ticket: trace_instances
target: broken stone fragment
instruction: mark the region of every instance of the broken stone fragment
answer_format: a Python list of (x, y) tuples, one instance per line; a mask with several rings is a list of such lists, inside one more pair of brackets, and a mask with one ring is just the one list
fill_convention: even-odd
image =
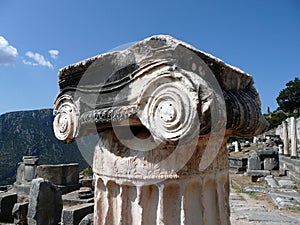
[(27, 202), (24, 202), (20, 203), (16, 203), (13, 208), (12, 213), (14, 217), (14, 223), (17, 224), (27, 224), (27, 220), (28, 206), (29, 203)]
[(92, 198), (94, 195), (92, 188), (88, 187), (81, 187), (79, 191), (78, 192), (78, 197), (81, 199)]
[(63, 206), (61, 193), (60, 189), (50, 182), (42, 178), (38, 178), (33, 180), (32, 181), (32, 185), (30, 191), (28, 211), (27, 217), (29, 225), (56, 225), (60, 222), (62, 210)]

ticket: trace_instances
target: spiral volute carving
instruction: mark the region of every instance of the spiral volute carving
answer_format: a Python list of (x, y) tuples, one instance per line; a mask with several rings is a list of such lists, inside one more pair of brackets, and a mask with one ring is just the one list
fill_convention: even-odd
[(188, 141), (195, 136), (200, 126), (197, 113), (198, 102), (198, 97), (197, 90), (193, 90), (192, 85), (183, 82), (184, 77), (179, 78), (168, 74), (154, 78), (145, 88), (141, 96), (140, 105), (140, 112), (139, 117), (142, 123), (151, 133), (155, 141), (160, 142), (172, 142), (180, 140), (184, 142)]
[(57, 99), (54, 110), (54, 114), (55, 116), (53, 124), (54, 130), (55, 135), (58, 139), (67, 143), (72, 142), (76, 137), (78, 133), (78, 120), (79, 110), (77, 104), (73, 101), (72, 97), (67, 95), (64, 95)]

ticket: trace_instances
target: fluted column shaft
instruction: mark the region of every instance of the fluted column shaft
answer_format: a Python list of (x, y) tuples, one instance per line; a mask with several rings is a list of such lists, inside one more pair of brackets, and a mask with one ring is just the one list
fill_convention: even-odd
[[(131, 225), (154, 225), (165, 224), (176, 225), (182, 224), (186, 225), (193, 224), (202, 225), (221, 224), (226, 225), (230, 224), (229, 217), (229, 187), (228, 164), (227, 155), (224, 142), (211, 164), (203, 171), (197, 170), (201, 161), (201, 155), (206, 146), (207, 138), (199, 138), (197, 146), (192, 145), (186, 145), (187, 151), (193, 146), (195, 148), (191, 157), (179, 171), (167, 171), (162, 168), (149, 170), (150, 167), (155, 168), (166, 156), (160, 153), (165, 150), (163, 145), (149, 152), (141, 152), (135, 156), (131, 153), (133, 150), (127, 148), (110, 135), (114, 133), (108, 132), (104, 134), (96, 148), (94, 162), (94, 168), (96, 184), (95, 187), (95, 224), (100, 225), (114, 224)], [(134, 165), (133, 171), (125, 171), (131, 168), (130, 162)], [(140, 167), (142, 163), (147, 164), (144, 168)], [(153, 164), (156, 159), (156, 165)]]

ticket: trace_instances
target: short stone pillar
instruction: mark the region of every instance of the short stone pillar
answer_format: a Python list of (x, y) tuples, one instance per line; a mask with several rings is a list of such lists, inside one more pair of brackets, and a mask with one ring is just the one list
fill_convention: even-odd
[(257, 144), (258, 140), (258, 138), (257, 137), (253, 137), (253, 143), (256, 144)]
[(278, 147), (278, 149), (279, 155), (283, 155), (284, 153), (283, 148), (283, 144), (279, 144)]
[(80, 136), (98, 132), (103, 132), (95, 148), (93, 166), (95, 181), (95, 200), (94, 223), (98, 225), (111, 224), (170, 224), (174, 225), (185, 224), (195, 224), (210, 225), (214, 224), (229, 225), (229, 170), (226, 142), (230, 134), (242, 137), (251, 137), (262, 133), (268, 125), (261, 113), (258, 94), (253, 85), (252, 77), (244, 72), (228, 65), (213, 57), (169, 36), (158, 35), (137, 43), (125, 50), (103, 54), (67, 67), (60, 70), (59, 81), (61, 91), (55, 100), (54, 115), (54, 131), (57, 138), (68, 143)]
[(291, 158), (298, 158), (297, 147), (297, 132), (296, 121), (295, 117), (291, 117), (290, 123), (291, 129)]
[(282, 122), (283, 130), (283, 142), (284, 152), (284, 156), (290, 156), (289, 145), (288, 129), (288, 126), (286, 121), (284, 121)]
[(238, 141), (234, 141), (236, 142), (232, 142), (233, 146), (234, 146), (235, 152), (239, 152), (240, 150), (240, 146)]
[(23, 156), (23, 160), (20, 164), (17, 171), (16, 183), (23, 183), (30, 182), (31, 180), (36, 178), (36, 171), (38, 162), (38, 158), (35, 156)]
[(24, 179), (27, 181), (31, 181), (36, 178), (36, 171), (38, 160), (38, 158), (34, 156), (23, 156), (24, 170)]
[(23, 156), (23, 161), (19, 163), (19, 166), (17, 170), (16, 181), (14, 184), (15, 190), (17, 191), (18, 195), (29, 195), (31, 183), (31, 181), (37, 177), (38, 157), (34, 156)]

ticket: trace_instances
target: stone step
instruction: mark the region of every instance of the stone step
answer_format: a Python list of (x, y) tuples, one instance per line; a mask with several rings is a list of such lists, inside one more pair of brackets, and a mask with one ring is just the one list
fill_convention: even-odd
[(85, 216), (94, 212), (94, 203), (83, 203), (85, 204), (76, 205), (69, 207), (64, 208), (62, 214), (62, 224), (67, 225), (78, 225)]
[(270, 176), (266, 176), (265, 178), (265, 182), (266, 181), (269, 187), (274, 188), (278, 188), (278, 185), (276, 181), (273, 177), (269, 175)]

